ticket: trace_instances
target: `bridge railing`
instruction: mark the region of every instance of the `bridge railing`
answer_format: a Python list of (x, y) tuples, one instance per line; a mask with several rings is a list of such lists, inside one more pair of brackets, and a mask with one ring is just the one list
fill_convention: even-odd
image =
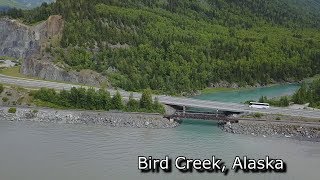
[(228, 119), (226, 115), (222, 113), (211, 113), (213, 112), (207, 113), (200, 112), (184, 111), (176, 111), (176, 113), (170, 116), (169, 117), (169, 118), (174, 119), (196, 119), (213, 120), (224, 120)]

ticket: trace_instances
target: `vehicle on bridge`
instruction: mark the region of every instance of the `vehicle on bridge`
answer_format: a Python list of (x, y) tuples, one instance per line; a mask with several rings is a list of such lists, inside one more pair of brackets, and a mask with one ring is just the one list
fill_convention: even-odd
[(263, 109), (269, 109), (270, 108), (270, 104), (266, 103), (252, 102), (250, 102), (249, 105), (250, 108)]

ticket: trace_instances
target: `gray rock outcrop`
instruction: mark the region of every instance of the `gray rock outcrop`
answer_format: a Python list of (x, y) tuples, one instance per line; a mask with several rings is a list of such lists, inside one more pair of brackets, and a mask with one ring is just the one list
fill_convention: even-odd
[(34, 26), (28, 26), (23, 24), (18, 21), (7, 18), (0, 18), (0, 56), (7, 56), (23, 60), (21, 68), (21, 73), (30, 76), (38, 77), (42, 79), (49, 80), (63, 81), (83, 84), (95, 86), (98, 86), (107, 81), (106, 77), (103, 76), (96, 72), (89, 70), (83, 70), (79, 72), (73, 71), (69, 71), (53, 63), (53, 58), (44, 52), (45, 48), (49, 46), (51, 41), (58, 42), (62, 36), (64, 25), (64, 21), (62, 17), (58, 15), (54, 15), (49, 17), (46, 21), (40, 23)]
[(40, 44), (39, 42), (40, 38), (36, 32), (31, 28), (28, 26), (22, 24), (15, 20), (13, 20), (6, 18), (2, 18), (0, 21), (0, 56), (6, 56), (13, 57), (17, 59), (23, 59), (29, 57), (33, 54), (39, 52), (40, 48)]
[(22, 74), (38, 77), (42, 79), (51, 80), (63, 81), (68, 82), (83, 84), (94, 86), (98, 86), (103, 83), (107, 81), (106, 77), (105, 77), (94, 71), (90, 70), (81, 70), (80, 72), (72, 71), (67, 71), (57, 66), (49, 61), (43, 60), (37, 60), (32, 58), (25, 61), (24, 62), (21, 69)]

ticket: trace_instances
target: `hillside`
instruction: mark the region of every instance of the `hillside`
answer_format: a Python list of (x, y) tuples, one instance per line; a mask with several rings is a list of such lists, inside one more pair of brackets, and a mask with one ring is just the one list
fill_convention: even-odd
[(63, 35), (60, 45), (53, 45), (46, 50), (54, 57), (55, 63), (64, 64), (67, 69), (79, 70), (84, 69), (92, 69), (106, 76), (113, 85), (129, 90), (136, 91), (147, 88), (169, 93), (189, 92), (210, 86), (229, 85), (233, 83), (243, 86), (288, 81), (296, 81), (320, 72), (320, 17), (318, 12), (310, 9), (319, 0), (309, 0), (307, 4), (301, 0), (290, 1), (286, 0), (195, 0), (182, 1), (166, 0), (122, 0), (118, 1), (102, 0), (57, 0), (57, 3), (18, 13), (14, 11), (7, 13), (12, 17), (21, 19), (28, 23), (34, 23), (45, 19), (51, 14), (60, 14), (64, 17), (65, 23)]

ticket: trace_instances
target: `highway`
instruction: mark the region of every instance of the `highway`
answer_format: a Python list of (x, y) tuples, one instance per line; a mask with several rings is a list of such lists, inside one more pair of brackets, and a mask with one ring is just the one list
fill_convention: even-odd
[[(249, 108), (248, 105), (241, 104), (235, 103), (231, 103), (211, 101), (201, 100), (189, 98), (179, 97), (175, 97), (163, 95), (156, 96), (161, 103), (169, 105), (184, 106), (189, 107), (209, 109), (238, 112), (251, 113), (277, 114), (302, 117), (311, 118), (320, 118), (320, 110), (291, 109), (287, 108), (270, 107), (270, 109), (257, 109)], [(64, 90), (62, 89), (68, 90), (74, 87), (79, 87), (90, 88), (89, 86), (85, 86), (69, 84), (49, 81), (28, 79), (24, 78), (12, 77), (10, 76), (0, 75), (0, 82), (4, 84), (8, 84), (20, 86), (30, 88), (42, 88), (40, 87), (52, 88), (58, 90)], [(130, 96), (130, 92), (119, 90), (120, 94), (125, 98), (127, 98)], [(112, 89), (108, 89), (111, 95), (115, 94), (116, 90)], [(135, 98), (140, 98), (141, 94), (137, 93), (133, 93)]]

